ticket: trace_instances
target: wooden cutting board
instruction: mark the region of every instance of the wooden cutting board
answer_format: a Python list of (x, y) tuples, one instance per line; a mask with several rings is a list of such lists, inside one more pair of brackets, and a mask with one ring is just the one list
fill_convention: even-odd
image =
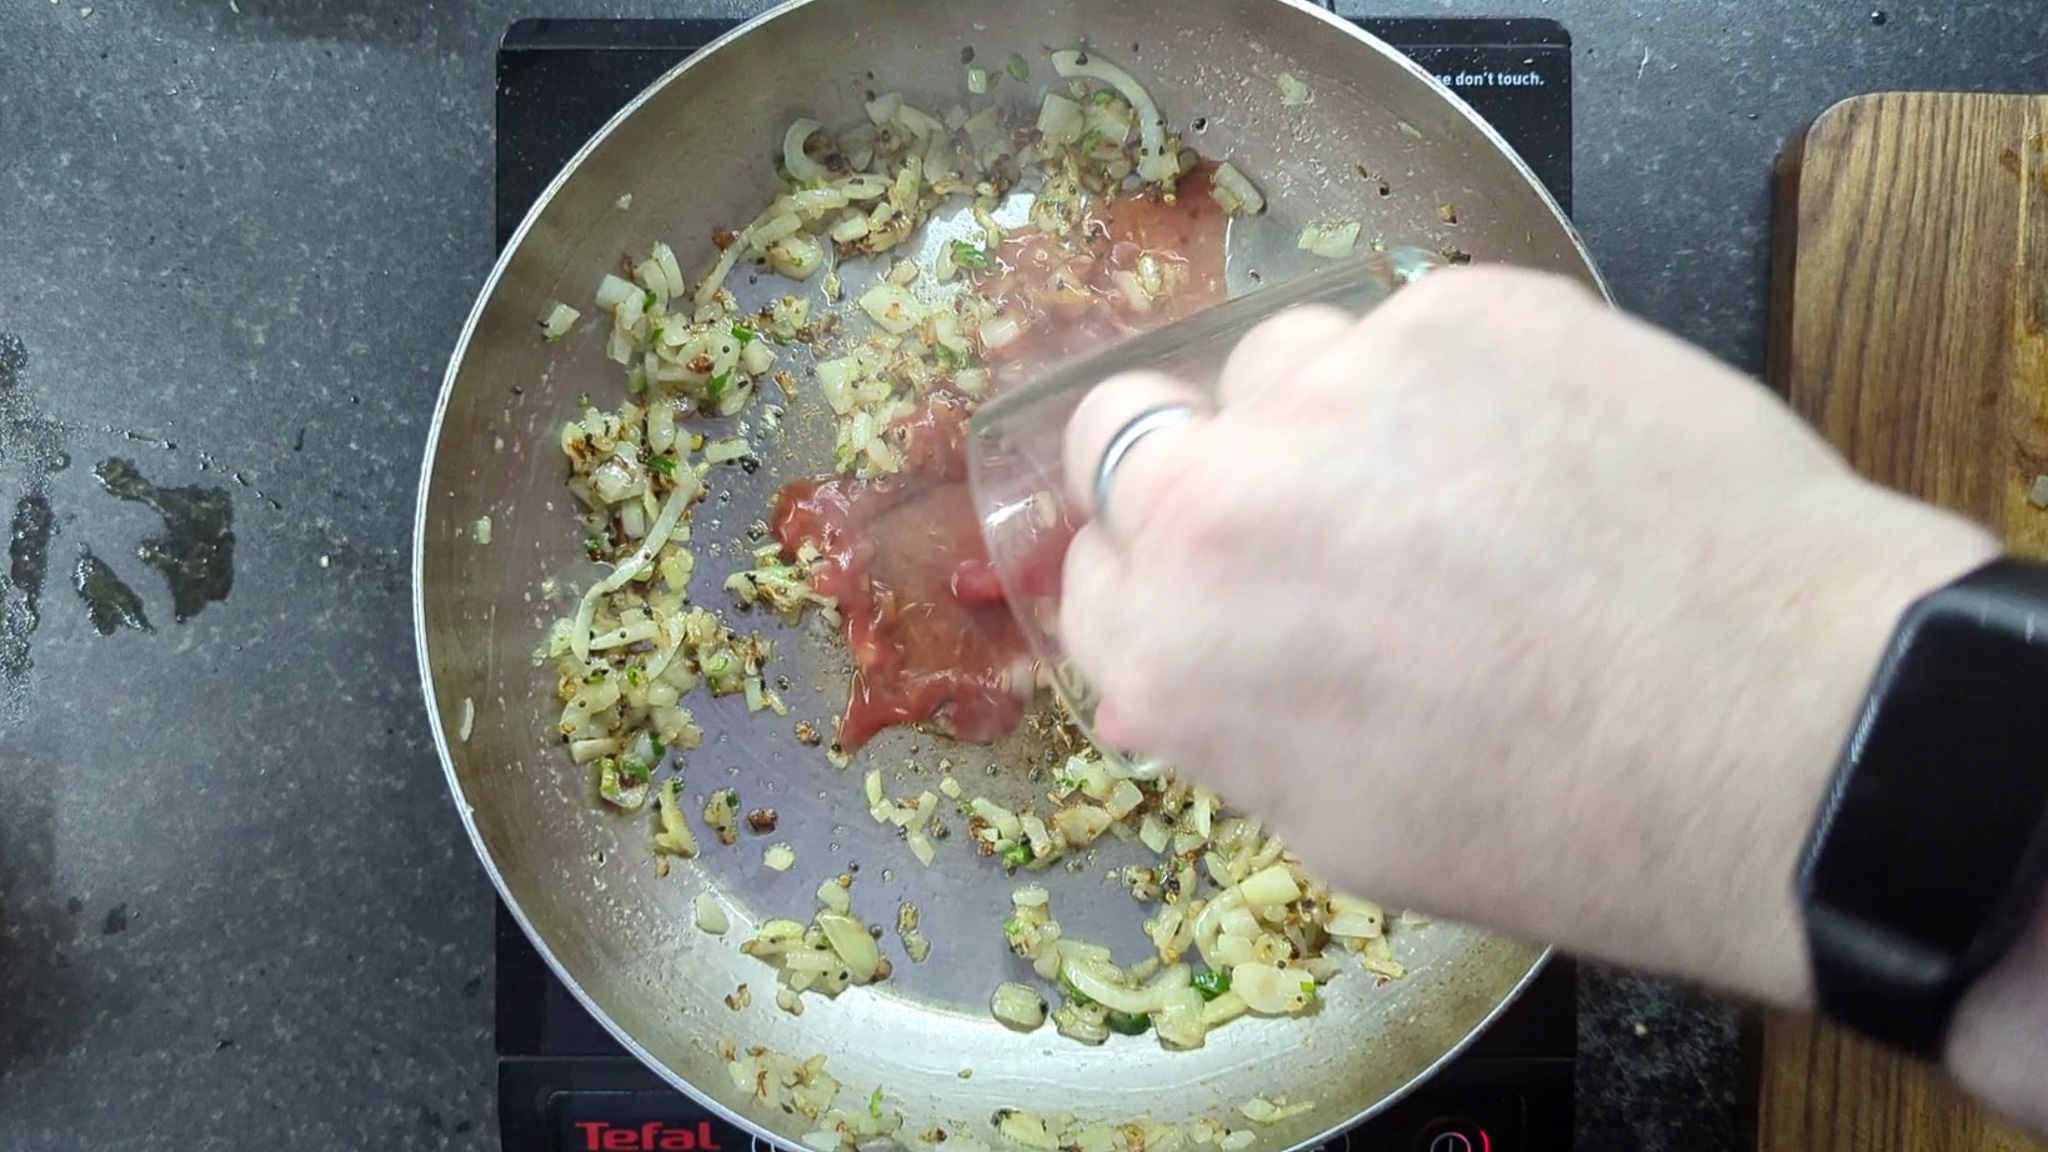
[[(2029, 500), (2038, 477), (2048, 474), (2048, 97), (1888, 92), (1850, 100), (1824, 113), (1780, 158), (1773, 260), (1769, 380), (1868, 477), (1967, 514), (1999, 531), (2017, 552), (2048, 557), (2048, 513)], [(1758, 1148), (1770, 1152), (2020, 1152), (2038, 1147), (1980, 1112), (1935, 1073), (1804, 1018), (1772, 1015), (1763, 1024), (1755, 1121)]]

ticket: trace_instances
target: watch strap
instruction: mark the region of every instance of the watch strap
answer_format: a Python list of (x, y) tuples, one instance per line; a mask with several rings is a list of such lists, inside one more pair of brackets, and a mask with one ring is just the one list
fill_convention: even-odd
[(2048, 566), (2004, 557), (1918, 600), (1904, 615), (1875, 677), (1811, 832), (1795, 884), (1806, 924), (1816, 1002), (1826, 1015), (1860, 1032), (1931, 1060), (1940, 1060), (1955, 1010), (1972, 985), (2012, 950), (2048, 890), (2048, 706)]

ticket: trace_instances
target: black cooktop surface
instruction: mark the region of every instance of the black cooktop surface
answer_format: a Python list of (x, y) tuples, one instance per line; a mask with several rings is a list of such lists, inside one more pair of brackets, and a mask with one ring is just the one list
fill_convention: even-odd
[[(499, 909), (496, 994), (501, 1141), (507, 1152), (674, 1148), (719, 1152), (763, 1147), (672, 1088), (626, 1053), (553, 976), (511, 917)], [(646, 84), (736, 23), (729, 20), (524, 20), (508, 30), (498, 53), (496, 225), (501, 246), (566, 159)], [(1463, 1056), (1388, 1111), (1331, 1143), (1327, 1152), (1561, 1152), (1572, 1145), (1576, 994), (1572, 966), (1559, 961)], [(1564, 28), (1547, 20), (1378, 19), (1358, 21), (1455, 89), (1514, 146), (1567, 210), (1571, 207), (1571, 45)]]

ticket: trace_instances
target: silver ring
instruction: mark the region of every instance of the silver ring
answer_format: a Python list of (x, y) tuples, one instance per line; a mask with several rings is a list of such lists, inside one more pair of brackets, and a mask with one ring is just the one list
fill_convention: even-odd
[(1094, 515), (1097, 520), (1106, 520), (1110, 494), (1116, 471), (1130, 451), (1144, 438), (1154, 432), (1187, 422), (1200, 414), (1200, 410), (1187, 403), (1172, 403), (1145, 410), (1132, 418), (1112, 437), (1097, 466), (1093, 490), (1094, 498)]

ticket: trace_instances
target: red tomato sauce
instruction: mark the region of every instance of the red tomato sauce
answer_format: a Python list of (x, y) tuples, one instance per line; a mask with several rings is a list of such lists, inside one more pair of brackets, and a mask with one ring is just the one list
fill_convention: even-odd
[[(966, 480), (966, 428), (972, 401), (936, 390), (888, 434), (905, 461), (900, 473), (868, 481), (845, 477), (794, 482), (779, 492), (771, 526), (788, 559), (808, 544), (821, 556), (812, 585), (838, 602), (856, 671), (837, 742), (855, 751), (886, 727), (929, 722), (963, 741), (991, 742), (1011, 733), (1023, 716), (1033, 688), (1030, 651), (992, 570)], [(1210, 192), (1209, 166), (1184, 175), (1171, 202), (1159, 196), (1114, 197), (1090, 207), (1074, 234), (1061, 239), (1023, 231), (1005, 241), (995, 265), (973, 287), (1022, 325), (1019, 336), (998, 349), (981, 348), (993, 390), (1016, 384), (1063, 360), (1091, 353), (1225, 299), (1224, 244), (1227, 217)], [(1060, 536), (1025, 578), (1056, 588), (1066, 539)], [(1133, 299), (1129, 279), (1142, 271), (1163, 288), (1158, 295)]]

